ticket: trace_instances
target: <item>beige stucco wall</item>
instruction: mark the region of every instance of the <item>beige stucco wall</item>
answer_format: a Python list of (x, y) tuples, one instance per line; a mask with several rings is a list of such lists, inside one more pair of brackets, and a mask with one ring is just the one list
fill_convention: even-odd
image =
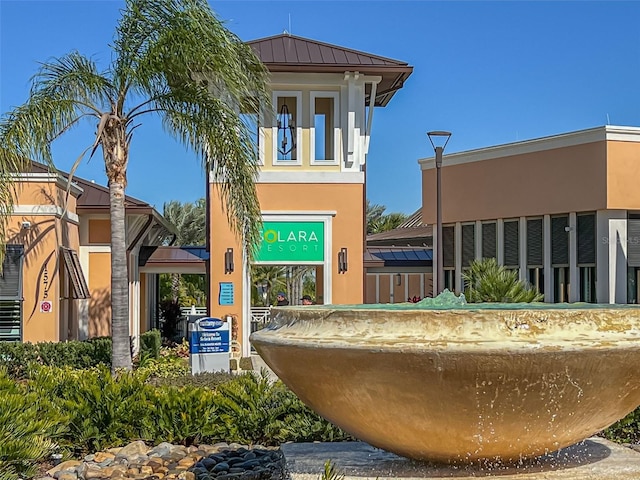
[(110, 297), (111, 279), (111, 257), (110, 253), (96, 252), (89, 252), (89, 265), (88, 282), (91, 295), (89, 303), (89, 336), (92, 337), (110, 335), (111, 331), (110, 325), (111, 321), (111, 301)]
[[(585, 144), (448, 166), (446, 154), (442, 166), (442, 210), (445, 223), (582, 211), (592, 211), (607, 208), (607, 187), (611, 180), (607, 181), (607, 148), (605, 142), (595, 142)], [(423, 222), (431, 224), (436, 223), (436, 169), (422, 170)], [(615, 172), (621, 172), (631, 160), (632, 154), (627, 154), (624, 160), (614, 161)], [(615, 173), (616, 182), (622, 186), (622, 174)], [(609, 193), (609, 198), (619, 200), (621, 195)], [(630, 176), (623, 181), (632, 182), (634, 177)], [(615, 146), (619, 151), (627, 148)], [(640, 206), (640, 192), (637, 198)]]
[(636, 210), (640, 209), (640, 190), (638, 187), (638, 180), (640, 177), (640, 143), (633, 142), (613, 141), (607, 141), (607, 208), (612, 209), (621, 209)]

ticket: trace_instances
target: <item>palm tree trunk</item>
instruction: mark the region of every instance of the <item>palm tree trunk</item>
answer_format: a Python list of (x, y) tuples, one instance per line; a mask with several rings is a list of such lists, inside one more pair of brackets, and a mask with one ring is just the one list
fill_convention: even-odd
[(110, 199), (111, 225), (111, 296), (112, 318), (112, 342), (113, 346), (112, 357), (112, 367), (114, 371), (119, 368), (132, 369), (130, 342), (128, 293), (128, 279), (125, 214), (124, 197), (124, 183), (113, 182), (109, 181)]
[(128, 149), (125, 122), (114, 116), (107, 121), (102, 137), (102, 143), (110, 196), (111, 248), (111, 275), (112, 341), (112, 370), (132, 368), (129, 316), (129, 288), (125, 216), (126, 218), (125, 201), (126, 169), (128, 158)]
[(180, 284), (181, 275), (178, 273), (172, 273), (171, 276), (171, 286), (172, 298), (174, 302), (174, 303), (178, 303)]

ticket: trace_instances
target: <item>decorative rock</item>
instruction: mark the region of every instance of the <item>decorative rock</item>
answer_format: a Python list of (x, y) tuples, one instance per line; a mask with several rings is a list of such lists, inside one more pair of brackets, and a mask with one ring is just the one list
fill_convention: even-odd
[(87, 462), (89, 462), (94, 461), (95, 455), (93, 454), (89, 454), (84, 457), (84, 461)]
[(74, 473), (69, 473), (65, 471), (65, 472), (60, 474), (59, 476), (55, 477), (56, 478), (59, 480), (77, 480), (78, 476)]
[(150, 457), (163, 457), (170, 454), (174, 448), (172, 444), (167, 442), (163, 442), (155, 446), (146, 454)]
[(130, 443), (124, 447), (116, 454), (116, 458), (123, 458), (130, 459), (133, 457), (138, 457), (142, 455), (146, 456), (149, 449), (143, 441), (139, 440)]
[(106, 452), (111, 453), (115, 455), (116, 455), (121, 451), (123, 447), (115, 447), (113, 448), (109, 448), (105, 450)]
[(84, 475), (85, 480), (88, 480), (101, 478), (105, 478), (104, 474), (103, 473), (103, 469), (102, 469), (98, 467), (88, 468)]
[(224, 442), (218, 442), (213, 445), (213, 447), (218, 449), (218, 451), (223, 450), (221, 449), (226, 449), (230, 447), (228, 443)]
[(92, 460), (96, 463), (101, 463), (105, 461), (106, 460), (114, 460), (116, 456), (115, 454), (108, 452), (97, 452)]
[(51, 469), (47, 471), (47, 475), (54, 477), (55, 473), (61, 471), (70, 470), (82, 464), (82, 462), (75, 460), (69, 460), (59, 464)]
[(195, 478), (195, 474), (192, 472), (186, 471), (179, 474), (178, 477), (179, 480), (196, 480)]

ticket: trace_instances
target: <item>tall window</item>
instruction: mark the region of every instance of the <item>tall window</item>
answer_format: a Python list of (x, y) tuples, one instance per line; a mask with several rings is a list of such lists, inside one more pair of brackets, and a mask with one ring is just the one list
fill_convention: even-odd
[(0, 277), (0, 341), (18, 341), (22, 340), (22, 274), (24, 254), (24, 247), (21, 245), (6, 245), (6, 252), (2, 270)]
[(276, 110), (273, 131), (273, 153), (274, 163), (287, 165), (296, 164), (300, 164), (301, 140), (302, 100), (302, 96), (301, 92), (274, 92), (274, 99), (273, 104)]
[(497, 254), (497, 241), (496, 222), (482, 223), (482, 258), (496, 258)]
[(312, 163), (319, 162), (335, 162), (338, 157), (338, 98), (338, 92), (311, 92), (311, 123)]
[(511, 270), (519, 270), (519, 263), (520, 265), (519, 256), (520, 251), (519, 248), (519, 219), (513, 220), (505, 220), (503, 223), (503, 238), (504, 258), (503, 262), (505, 267)]
[(544, 277), (543, 254), (543, 218), (536, 218), (534, 219), (527, 219), (527, 262), (528, 278), (531, 285), (537, 289), (540, 293), (544, 293)]
[(455, 235), (454, 226), (443, 226), (442, 232), (443, 234), (443, 257), (444, 279), (444, 287), (452, 292), (455, 291)]
[(250, 139), (253, 145), (255, 154), (260, 163), (264, 162), (260, 154), (260, 149), (262, 142), (260, 138), (260, 134), (259, 127), (260, 129), (259, 107), (255, 98), (247, 98), (242, 103), (240, 107), (240, 116), (241, 120), (249, 132)]
[(551, 218), (551, 259), (554, 282), (554, 302), (569, 302), (570, 277), (569, 266), (569, 218), (567, 214), (562, 216), (556, 216)]
[(579, 298), (581, 302), (596, 303), (596, 215), (592, 213), (587, 214), (577, 214), (577, 263), (580, 279), (579, 283), (580, 291)]

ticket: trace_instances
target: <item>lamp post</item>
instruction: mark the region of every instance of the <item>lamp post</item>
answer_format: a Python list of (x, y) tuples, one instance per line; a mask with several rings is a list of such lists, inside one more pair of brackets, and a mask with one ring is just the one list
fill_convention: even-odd
[(443, 152), (451, 136), (451, 132), (441, 131), (429, 131), (427, 135), (435, 153), (436, 179), (436, 192), (437, 196), (436, 207), (436, 220), (437, 228), (436, 232), (437, 246), (436, 257), (437, 279), (437, 294), (441, 293), (444, 289), (443, 241), (442, 230), (442, 217), (441, 194), (441, 171)]

